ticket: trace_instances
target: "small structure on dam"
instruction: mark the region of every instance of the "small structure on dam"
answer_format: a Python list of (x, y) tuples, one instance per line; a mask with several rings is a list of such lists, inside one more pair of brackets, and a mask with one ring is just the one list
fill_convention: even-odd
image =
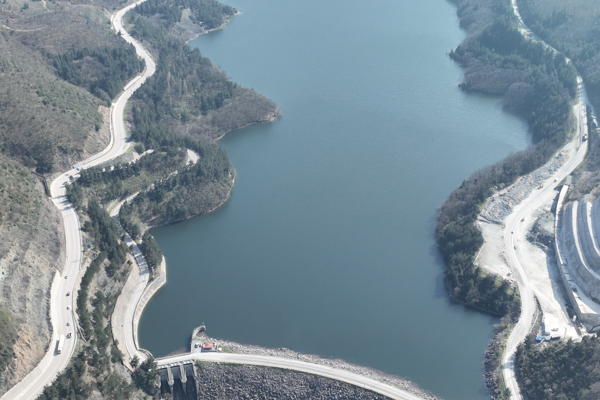
[(600, 197), (592, 203), (586, 200), (585, 196), (570, 204), (562, 206), (569, 186), (564, 185), (561, 190), (556, 207), (555, 226), (555, 243), (556, 259), (567, 294), (576, 314), (573, 318), (578, 318), (590, 332), (600, 330)]
[(190, 349), (191, 353), (202, 352), (214, 352), (221, 351), (221, 347), (217, 342), (209, 341), (206, 335), (206, 329), (205, 325), (201, 325), (193, 330), (191, 338)]
[[(169, 357), (156, 359), (159, 361), (159, 373), (158, 380), (160, 380), (160, 398), (168, 400), (197, 400), (198, 391), (195, 367), (195, 363), (191, 358), (185, 361), (172, 363), (169, 362)], [(206, 327), (202, 325), (193, 330), (191, 338), (190, 348), (191, 352), (222, 351), (219, 344), (207, 338), (206, 334)], [(161, 359), (163, 363), (160, 364)]]

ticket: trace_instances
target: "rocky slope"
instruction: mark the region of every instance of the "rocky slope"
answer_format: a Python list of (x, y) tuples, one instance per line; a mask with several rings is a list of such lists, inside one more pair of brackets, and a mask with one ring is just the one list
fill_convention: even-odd
[(337, 399), (375, 400), (386, 399), (384, 396), (353, 386), (340, 382), (312, 375), (285, 370), (247, 365), (230, 365), (211, 363), (204, 363), (198, 369), (198, 398), (207, 399), (304, 399), (324, 400)]
[(39, 361), (44, 354), (51, 334), (49, 323), (49, 289), (56, 270), (61, 269), (64, 263), (64, 235), (62, 231), (62, 221), (56, 207), (45, 195), (41, 181), (14, 161), (0, 154), (0, 205), (2, 217), (0, 227), (0, 306), (9, 312), (16, 329), (15, 338), (1, 338), (4, 342), (16, 338), (13, 348), (16, 359), (5, 359), (6, 364), (0, 373), (0, 395), (28, 373)]

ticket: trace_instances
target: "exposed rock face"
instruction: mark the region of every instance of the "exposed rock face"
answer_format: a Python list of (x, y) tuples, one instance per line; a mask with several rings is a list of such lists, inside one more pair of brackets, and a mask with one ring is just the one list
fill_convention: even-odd
[(497, 400), (501, 399), (497, 379), (495, 373), (499, 364), (498, 362), (497, 353), (498, 349), (501, 344), (503, 337), (503, 332), (496, 334), (489, 343), (485, 353), (484, 354), (484, 373), (485, 385), (489, 392), (491, 400)]
[(62, 219), (53, 203), (42, 195), (43, 189), (39, 183), (37, 199), (31, 199), (32, 202), (40, 202), (39, 208), (32, 212), (31, 218), (21, 224), (1, 224), (0, 229), (0, 268), (3, 274), (0, 278), (0, 304), (14, 316), (18, 325), (17, 339), (14, 345), (15, 359), (4, 371), (0, 371), (0, 396), (34, 368), (43, 356), (48, 346), (51, 334), (51, 327), (49, 323), (49, 310), (50, 286), (56, 270), (62, 270), (64, 263), (64, 237)]
[(553, 250), (554, 238), (554, 215), (550, 212), (546, 212), (541, 214), (537, 221), (533, 225), (526, 238), (532, 243), (543, 249), (544, 251)]
[(198, 370), (198, 398), (207, 399), (297, 399), (321, 399), (325, 400), (336, 399), (370, 399), (387, 399), (387, 397), (341, 382), (307, 374), (279, 369), (246, 365), (230, 365), (211, 363), (204, 363)]
[[(0, 372), (0, 396), (27, 375), (40, 361), (47, 350), (52, 332), (49, 317), (50, 287), (56, 271), (62, 271), (65, 262), (63, 221), (58, 209), (47, 196), (42, 182), (29, 171), (3, 155), (0, 158), (0, 180), (3, 184), (0, 188), (0, 235), (0, 307), (6, 309), (13, 317), (18, 329), (13, 349), (16, 357), (11, 361), (6, 369)], [(100, 129), (89, 134), (85, 140), (81, 152), (84, 158), (103, 149), (108, 144), (110, 135), (109, 128), (110, 109), (101, 106), (98, 111), (102, 114), (104, 123)], [(58, 152), (58, 169), (76, 160), (71, 160), (72, 155)], [(48, 184), (53, 180), (48, 176)]]
[(490, 222), (501, 225), (506, 217), (512, 212), (513, 208), (529, 195), (534, 189), (538, 187), (556, 171), (560, 168), (565, 161), (564, 153), (558, 153), (558, 154), (542, 167), (530, 174), (519, 179), (513, 184), (490, 197), (486, 203), (480, 215), (480, 217)]

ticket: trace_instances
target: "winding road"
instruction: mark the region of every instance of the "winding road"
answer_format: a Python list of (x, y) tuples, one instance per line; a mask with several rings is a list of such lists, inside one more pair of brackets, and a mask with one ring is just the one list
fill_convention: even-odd
[[(57, 272), (51, 288), (51, 304), (50, 311), (53, 335), (49, 348), (39, 365), (28, 375), (3, 396), (1, 400), (35, 399), (67, 365), (74, 350), (77, 339), (77, 331), (73, 329), (73, 296), (67, 296), (67, 292), (73, 292), (82, 263), (83, 249), (77, 213), (67, 199), (65, 185), (76, 176), (79, 170), (100, 164), (123, 154), (128, 148), (127, 135), (124, 124), (124, 111), (126, 103), (131, 96), (156, 70), (156, 64), (148, 52), (123, 29), (122, 20), (124, 14), (146, 0), (141, 0), (118, 11), (111, 19), (112, 25), (124, 40), (134, 45), (137, 53), (146, 63), (146, 69), (126, 85), (124, 90), (111, 109), (111, 139), (107, 149), (73, 166), (71, 170), (56, 178), (50, 186), (53, 201), (62, 213), (66, 239), (66, 258), (62, 276)], [(522, 399), (514, 372), (514, 360), (516, 348), (529, 332), (535, 308), (534, 297), (536, 290), (527, 279), (515, 251), (513, 232), (519, 229), (519, 221), (528, 213), (538, 206), (542, 199), (551, 191), (583, 161), (587, 150), (587, 142), (582, 142), (586, 121), (585, 107), (588, 103), (583, 81), (578, 77), (580, 102), (576, 109), (578, 128), (576, 137), (577, 151), (555, 174), (544, 183), (543, 188), (534, 191), (506, 218), (504, 233), (505, 246), (509, 263), (519, 287), (522, 303), (521, 317), (509, 336), (503, 359), (503, 373), (506, 385), (512, 391), (512, 399)], [(225, 353), (189, 353), (158, 360), (159, 365), (174, 364), (192, 359), (197, 360), (256, 365), (294, 370), (342, 381), (400, 400), (418, 400), (423, 398), (409, 392), (364, 376), (344, 370), (297, 360), (266, 356)], [(555, 50), (534, 35), (525, 25), (519, 13), (516, 0), (512, 0), (513, 8), (522, 26), (524, 35), (542, 43), (548, 48)], [(56, 354), (56, 344), (60, 336), (72, 332), (72, 339), (66, 339), (62, 354)]]
[[(134, 45), (137, 53), (146, 63), (145, 70), (126, 85), (125, 89), (111, 107), (111, 137), (109, 145), (101, 152), (73, 166), (71, 170), (61, 175), (51, 183), (50, 188), (53, 202), (60, 210), (63, 218), (66, 243), (66, 257), (62, 275), (58, 271), (51, 288), (50, 317), (53, 331), (49, 348), (37, 367), (3, 396), (1, 400), (35, 399), (55, 378), (67, 365), (76, 345), (78, 333), (74, 326), (74, 309), (73, 296), (66, 293), (73, 292), (82, 263), (83, 249), (79, 222), (76, 211), (67, 199), (65, 185), (76, 176), (80, 169), (97, 165), (123, 154), (129, 147), (123, 118), (126, 103), (131, 96), (156, 70), (156, 65), (149, 53), (122, 28), (122, 18), (125, 13), (145, 0), (141, 0), (117, 12), (110, 20), (116, 32), (120, 32), (123, 39)], [(57, 354), (56, 348), (60, 335), (65, 335), (72, 331), (72, 337), (66, 340), (61, 354)]]
[[(34, 399), (65, 369), (75, 349), (78, 333), (74, 326), (74, 307), (73, 296), (66, 294), (74, 291), (84, 254), (78, 217), (76, 211), (66, 198), (66, 185), (77, 176), (79, 170), (97, 165), (117, 157), (127, 151), (129, 145), (124, 123), (124, 112), (126, 103), (131, 96), (156, 70), (156, 65), (150, 54), (123, 29), (122, 20), (124, 14), (146, 0), (141, 0), (122, 9), (112, 16), (111, 23), (116, 32), (120, 33), (122, 38), (135, 46), (136, 52), (146, 63), (146, 69), (126, 85), (122, 93), (111, 108), (111, 137), (109, 145), (101, 152), (75, 165), (71, 169), (54, 180), (50, 186), (53, 201), (61, 212), (64, 224), (66, 241), (66, 258), (62, 276), (58, 270), (51, 286), (51, 321), (53, 333), (49, 348), (39, 365), (35, 369), (3, 396), (1, 400)], [(405, 400), (419, 400), (423, 398), (409, 392), (358, 374), (317, 364), (274, 357), (239, 354), (186, 354), (186, 358), (194, 357), (207, 361), (238, 363), (282, 368), (320, 375), (328, 378), (342, 381), (380, 393), (394, 399)], [(66, 340), (61, 354), (56, 353), (56, 346), (60, 336), (72, 332), (72, 337)], [(130, 354), (139, 352), (133, 340), (126, 340)], [(168, 358), (168, 362), (177, 362), (179, 356)], [(191, 156), (191, 162), (197, 162), (197, 157)]]
[[(534, 298), (537, 291), (528, 279), (516, 254), (515, 239), (516, 232), (520, 229), (519, 223), (527, 214), (532, 212), (539, 205), (549, 192), (554, 190), (563, 179), (573, 172), (585, 158), (588, 142), (581, 140), (587, 129), (587, 120), (586, 107), (589, 107), (586, 90), (582, 79), (579, 75), (577, 79), (579, 90), (579, 104), (574, 108), (577, 119), (577, 130), (575, 138), (563, 148), (575, 147), (576, 151), (563, 166), (552, 175), (548, 180), (543, 183), (543, 188), (534, 190), (524, 201), (519, 204), (505, 220), (504, 237), (504, 244), (508, 261), (519, 288), (521, 299), (521, 314), (519, 320), (513, 329), (507, 341), (502, 361), (502, 370), (506, 386), (511, 390), (511, 399), (518, 400), (522, 398), (515, 374), (515, 353), (518, 346), (528, 334), (531, 328), (536, 307)], [(559, 54), (556, 50), (540, 39), (528, 29), (520, 15), (516, 0), (512, 0), (513, 10), (521, 25), (523, 35), (542, 44), (547, 48)]]

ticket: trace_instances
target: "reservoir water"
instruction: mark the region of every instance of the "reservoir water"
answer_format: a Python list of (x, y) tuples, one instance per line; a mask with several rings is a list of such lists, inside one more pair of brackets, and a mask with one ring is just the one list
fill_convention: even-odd
[(210, 336), (269, 347), (284, 347), (325, 357), (335, 357), (409, 378), (424, 388), (449, 400), (489, 399), (482, 376), (483, 351), (492, 335), (495, 318), (449, 303), (443, 284), (443, 266), (433, 238), (437, 206), (474, 171), (528, 145), (526, 123), (502, 111), (501, 100), (461, 92), (457, 87), (463, 72), (446, 55), (464, 39), (453, 5), (444, 0), (226, 0), (242, 12), (225, 28), (190, 42), (240, 84), (251, 87), (277, 102), (284, 116), (276, 122), (233, 132), (220, 142), (237, 170), (237, 179), (230, 202), (210, 215), (152, 231), (168, 260), (168, 284), (149, 302), (140, 324), (140, 345), (159, 357), (187, 345), (192, 328), (206, 322)]

